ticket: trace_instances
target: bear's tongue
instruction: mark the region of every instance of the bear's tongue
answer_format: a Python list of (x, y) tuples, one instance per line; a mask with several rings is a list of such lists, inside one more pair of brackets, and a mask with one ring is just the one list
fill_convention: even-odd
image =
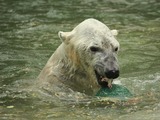
[(112, 88), (112, 81), (114, 80), (110, 79), (106, 78), (107, 77), (100, 76), (101, 82), (107, 82), (108, 83), (108, 87), (111, 88)]

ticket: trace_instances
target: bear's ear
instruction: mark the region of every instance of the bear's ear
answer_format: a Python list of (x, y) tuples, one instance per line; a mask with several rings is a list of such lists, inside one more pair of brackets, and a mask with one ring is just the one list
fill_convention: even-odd
[(111, 33), (115, 36), (119, 35), (118, 34), (118, 30), (114, 29), (115, 30), (111, 30)]
[(68, 43), (71, 37), (71, 32), (65, 32), (59, 31), (58, 34), (59, 38), (63, 41), (61, 42)]

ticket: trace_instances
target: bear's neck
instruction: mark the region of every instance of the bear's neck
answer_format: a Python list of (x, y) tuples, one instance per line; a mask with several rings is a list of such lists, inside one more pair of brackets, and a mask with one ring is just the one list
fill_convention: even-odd
[[(94, 93), (95, 87), (97, 87), (96, 80), (92, 80), (92, 77), (86, 73), (88, 72), (84, 70), (78, 58), (74, 52), (74, 50), (66, 48), (66, 47), (63, 42), (51, 57), (46, 65), (42, 71), (39, 77), (40, 78), (44, 80), (44, 81), (49, 79), (49, 81), (53, 81), (58, 79), (58, 80), (72, 89), (76, 91), (82, 92), (90, 95)], [(94, 81), (96, 82), (93, 82)]]

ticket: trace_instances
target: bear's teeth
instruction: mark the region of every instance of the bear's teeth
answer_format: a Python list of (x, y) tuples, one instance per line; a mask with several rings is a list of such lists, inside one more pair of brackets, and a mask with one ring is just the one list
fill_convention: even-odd
[(101, 81), (105, 81), (108, 82), (108, 79), (106, 78), (101, 77)]

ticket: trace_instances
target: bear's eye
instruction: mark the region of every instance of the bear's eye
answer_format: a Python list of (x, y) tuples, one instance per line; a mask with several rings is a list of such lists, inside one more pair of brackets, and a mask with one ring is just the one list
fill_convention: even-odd
[(90, 50), (93, 52), (97, 52), (100, 51), (100, 48), (93, 46), (91, 48), (90, 46)]
[(115, 49), (116, 53), (118, 51), (118, 47), (116, 47)]

